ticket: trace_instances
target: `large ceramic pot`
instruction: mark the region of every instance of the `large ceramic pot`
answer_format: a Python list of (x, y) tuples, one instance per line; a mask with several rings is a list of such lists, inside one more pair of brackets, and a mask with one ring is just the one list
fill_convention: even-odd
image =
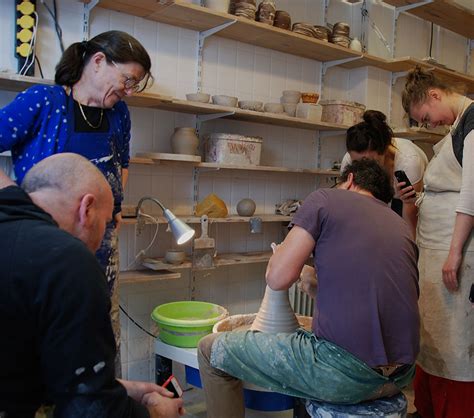
[(199, 140), (197, 136), (194, 128), (185, 128), (175, 128), (175, 132), (173, 134), (170, 139), (172, 151), (177, 154), (198, 155), (198, 150)]

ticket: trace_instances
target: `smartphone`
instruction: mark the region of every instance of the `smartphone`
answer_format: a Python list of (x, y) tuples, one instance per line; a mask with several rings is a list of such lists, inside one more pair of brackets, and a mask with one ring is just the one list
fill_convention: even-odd
[(402, 187), (405, 188), (411, 186), (413, 186), (412, 185), (406, 174), (403, 170), (398, 170), (394, 172), (394, 176), (395, 176), (398, 182), (405, 182), (405, 186)]
[(182, 397), (183, 391), (178, 381), (174, 376), (175, 375), (172, 375), (163, 383), (162, 387), (165, 388), (174, 394), (174, 397)]
[(474, 304), (474, 282), (471, 286), (469, 297), (470, 302)]

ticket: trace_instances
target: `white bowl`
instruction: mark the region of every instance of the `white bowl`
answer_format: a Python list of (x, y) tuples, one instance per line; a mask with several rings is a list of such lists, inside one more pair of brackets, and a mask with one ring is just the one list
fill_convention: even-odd
[(283, 103), (284, 112), (289, 116), (290, 116), (294, 117), (296, 113), (296, 109), (298, 105), (299, 104), (293, 103)]
[(263, 102), (257, 101), (247, 100), (243, 100), (245, 101), (239, 101), (238, 104), (239, 108), (246, 110), (259, 111), (259, 112), (263, 111)]
[(299, 103), (299, 102), (301, 98), (301, 92), (299, 91), (286, 90), (282, 92), (281, 102), (284, 103), (295, 103), (295, 104)]
[(213, 103), (218, 105), (230, 107), (237, 107), (238, 99), (239, 98), (231, 96), (223, 95), (213, 95), (212, 98)]
[(199, 93), (194, 93), (186, 94), (186, 98), (189, 102), (190, 101), (205, 103), (209, 103), (210, 97), (210, 95), (206, 93), (205, 93), (197, 92)]
[(306, 103), (298, 103), (296, 111), (296, 117), (316, 121), (321, 121), (322, 111), (322, 106), (318, 104)]
[(185, 260), (186, 256), (185, 252), (181, 250), (167, 250), (165, 254), (165, 261), (170, 264), (180, 265), (184, 260)]
[(284, 111), (283, 105), (279, 103), (266, 103), (264, 106), (264, 108), (265, 112), (274, 113), (283, 113)]

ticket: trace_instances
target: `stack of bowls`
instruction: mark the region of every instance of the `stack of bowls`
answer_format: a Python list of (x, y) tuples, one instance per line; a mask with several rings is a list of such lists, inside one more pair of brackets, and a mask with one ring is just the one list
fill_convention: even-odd
[(290, 30), (291, 26), (291, 18), (288, 12), (281, 10), (277, 10), (275, 13), (275, 17), (273, 25), (276, 27), (287, 30)]
[(273, 0), (263, 0), (259, 5), (257, 15), (257, 20), (262, 23), (270, 25), (273, 25), (274, 23), (275, 16), (276, 10), (275, 4)]
[(330, 37), (330, 41), (335, 44), (348, 48), (349, 48), (351, 39), (349, 38), (350, 32), (350, 28), (348, 24), (343, 22), (339, 22), (334, 24), (331, 36)]
[(302, 23), (295, 23), (292, 28), (293, 32), (303, 35), (311, 37), (316, 37), (316, 32), (314, 26), (308, 23), (304, 23), (300, 22)]
[(255, 20), (257, 7), (256, 5), (256, 1), (254, 0), (239, 0), (239, 1), (235, 3), (235, 13), (233, 13), (237, 16), (243, 17), (251, 20)]
[(315, 33), (315, 37), (320, 40), (328, 42), (331, 34), (331, 30), (325, 26), (321, 26), (315, 25), (314, 27)]
[(282, 96), (280, 100), (283, 106), (284, 112), (289, 116), (295, 117), (297, 106), (300, 101), (301, 97), (301, 92), (297, 91), (290, 90), (286, 90), (282, 92)]

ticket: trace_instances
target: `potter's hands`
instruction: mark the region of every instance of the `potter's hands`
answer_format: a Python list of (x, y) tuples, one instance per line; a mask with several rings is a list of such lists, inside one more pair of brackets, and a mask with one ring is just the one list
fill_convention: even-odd
[(314, 299), (316, 294), (317, 288), (317, 277), (316, 273), (315, 268), (307, 265), (304, 265), (302, 270), (300, 276), (298, 283), (298, 288), (303, 292), (309, 296)]
[(462, 260), (462, 255), (456, 252), (450, 251), (446, 260), (442, 268), (442, 276), (444, 284), (449, 291), (453, 292), (458, 290), (458, 286), (457, 273), (461, 264)]
[(144, 395), (142, 403), (146, 406), (150, 414), (150, 418), (177, 418), (185, 414), (185, 410), (183, 406), (183, 400), (180, 398), (173, 398), (165, 397), (156, 392), (152, 392)]
[(406, 204), (415, 204), (417, 198), (417, 194), (415, 190), (411, 185), (407, 187), (405, 187), (406, 182), (398, 182), (395, 186), (398, 192), (399, 197), (405, 205)]
[(143, 399), (145, 395), (150, 393), (155, 392), (165, 397), (171, 398), (173, 397), (173, 393), (164, 388), (153, 383), (148, 382), (134, 381), (127, 380), (117, 379), (125, 388), (128, 395), (133, 399), (138, 402), (143, 403)]

